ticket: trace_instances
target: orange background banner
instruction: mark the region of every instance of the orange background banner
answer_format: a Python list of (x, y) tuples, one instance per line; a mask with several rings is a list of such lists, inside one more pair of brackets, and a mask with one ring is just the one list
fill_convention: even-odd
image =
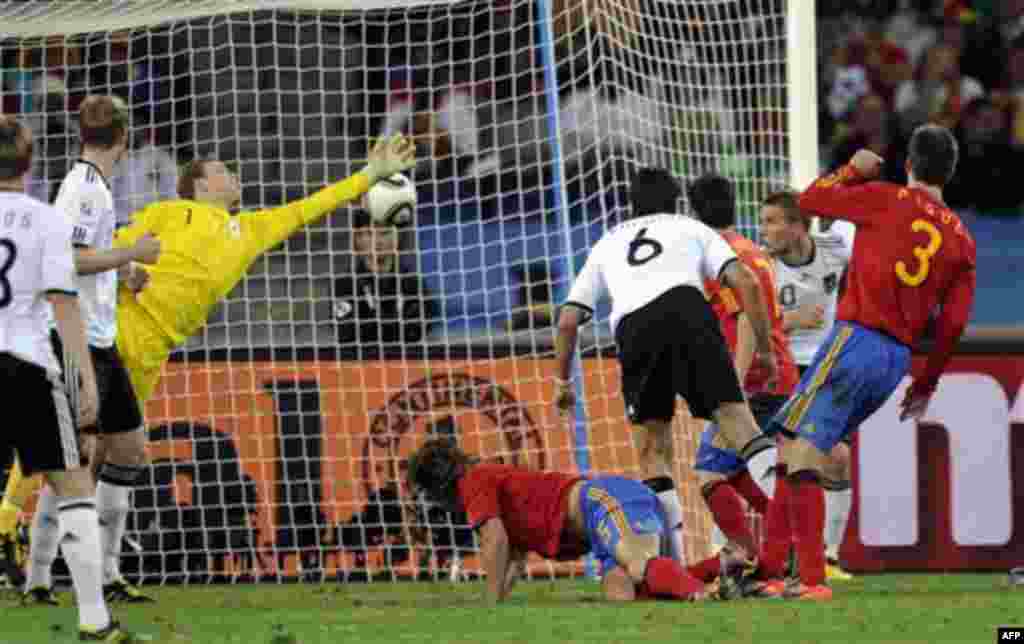
[[(149, 430), (174, 423), (202, 424), (230, 438), (237, 450), (240, 469), (254, 482), (258, 501), (251, 522), (259, 531), (259, 548), (290, 571), (296, 566), (294, 553), (276, 552), (277, 509), (280, 499), (281, 444), (279, 426), (290, 413), (301, 416), (291, 422), (311, 422), (318, 414), (322, 438), (320, 455), (321, 509), (327, 526), (345, 522), (365, 506), (368, 494), (400, 479), (405, 458), (427, 437), (429, 427), (456, 427), (463, 448), (485, 459), (565, 471), (576, 470), (573, 422), (558, 415), (553, 404), (553, 359), (508, 358), (489, 361), (251, 362), (171, 363), (145, 411)], [(617, 362), (596, 358), (584, 360), (583, 373), (591, 472), (637, 475), (637, 462), (623, 408)], [(676, 422), (677, 480), (686, 512), (689, 559), (705, 556), (710, 525), (691, 467), (701, 424), (691, 420), (682, 408)], [(151, 460), (182, 462), (195, 459), (194, 439), (153, 440), (149, 446)], [(318, 392), (318, 408), (280, 412), (275, 397), (301, 381), (305, 390)], [(176, 476), (173, 495), (180, 507), (195, 504), (198, 495), (189, 477)], [(346, 568), (357, 564), (340, 554), (329, 558), (328, 566)]]

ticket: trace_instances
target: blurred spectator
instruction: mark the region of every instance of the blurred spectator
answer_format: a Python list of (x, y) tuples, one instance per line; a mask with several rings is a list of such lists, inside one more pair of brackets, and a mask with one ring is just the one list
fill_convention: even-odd
[(891, 101), (898, 87), (912, 76), (909, 57), (903, 48), (889, 41), (885, 35), (884, 23), (872, 19), (852, 34), (846, 45), (837, 49), (834, 55), (835, 81), (829, 97), (830, 106), (834, 117), (840, 118), (850, 111), (860, 97), (870, 92), (876, 93), (887, 102)]
[(120, 161), (111, 181), (111, 187), (115, 202), (115, 211), (118, 226), (130, 223), (132, 214), (154, 201), (177, 199), (177, 165), (173, 157), (165, 150), (154, 145), (153, 131), (149, 129), (138, 129), (131, 133), (132, 147)]
[(885, 160), (881, 180), (904, 184), (906, 180), (905, 163), (907, 142), (901, 131), (895, 117), (889, 112), (883, 99), (879, 95), (871, 94), (860, 99), (847, 130), (841, 133), (833, 149), (830, 167), (834, 169), (848, 162), (857, 150), (867, 148), (882, 156)]
[(950, 206), (958, 208), (972, 208), (980, 211), (987, 212), (1019, 208), (1024, 201), (1024, 183), (1019, 179), (1020, 169), (1024, 163), (1024, 150), (1012, 143), (1009, 116), (1007, 111), (988, 98), (977, 98), (965, 108), (956, 133), (960, 148), (960, 158), (956, 173), (944, 191), (945, 199)]
[(428, 292), (420, 276), (400, 264), (399, 233), (396, 227), (372, 225), (365, 211), (354, 214), (352, 242), (355, 257), (352, 274), (340, 276), (334, 283), (334, 310), (337, 323), (337, 340), (342, 345), (356, 345), (361, 349), (380, 349), (382, 344), (404, 344), (418, 342), (426, 336), (430, 326), (439, 319), (439, 304)]
[(903, 83), (898, 89), (895, 100), (895, 109), (899, 113), (904, 133), (908, 133), (925, 122), (933, 122), (952, 129), (956, 127), (963, 106), (986, 93), (977, 79), (961, 75), (958, 49), (942, 42), (929, 49), (915, 75), (915, 79)]

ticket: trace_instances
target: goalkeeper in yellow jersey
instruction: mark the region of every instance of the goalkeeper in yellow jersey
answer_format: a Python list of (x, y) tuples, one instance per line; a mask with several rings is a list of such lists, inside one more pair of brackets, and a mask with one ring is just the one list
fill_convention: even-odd
[[(123, 281), (119, 294), (117, 346), (141, 406), (151, 396), (170, 353), (204, 325), (212, 309), (237, 285), (254, 261), (302, 227), (314, 223), (346, 203), (360, 198), (377, 181), (414, 166), (414, 145), (401, 135), (379, 142), (371, 152), (365, 169), (300, 201), (267, 210), (232, 215), (230, 211), (239, 204), (241, 193), (237, 177), (218, 160), (199, 160), (189, 163), (179, 179), (179, 200), (155, 203), (135, 213), (132, 224), (118, 231), (114, 247), (130, 247), (148, 233), (160, 241), (162, 251), (157, 264), (133, 270), (146, 272)], [(36, 481), (22, 481), (19, 471), (8, 484), (0, 516), (0, 544), (14, 537), (17, 514), (22, 504), (37, 487)], [(104, 553), (105, 565), (117, 570), (121, 539)], [(127, 601), (149, 601), (135, 589), (126, 585), (116, 599)], [(93, 454), (93, 468), (104, 462), (104, 447), (100, 436)], [(144, 438), (138, 442), (138, 462), (145, 462)], [(118, 533), (123, 535), (128, 509), (119, 514), (120, 526)]]

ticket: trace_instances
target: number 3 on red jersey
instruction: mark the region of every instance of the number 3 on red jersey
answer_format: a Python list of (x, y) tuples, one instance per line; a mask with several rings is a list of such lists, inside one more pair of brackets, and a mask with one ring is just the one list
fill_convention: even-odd
[(926, 232), (929, 238), (927, 246), (917, 246), (912, 250), (917, 260), (916, 270), (912, 272), (906, 261), (898, 261), (895, 266), (896, 275), (903, 284), (912, 287), (919, 287), (927, 278), (931, 269), (930, 261), (941, 248), (943, 240), (941, 232), (931, 223), (923, 219), (915, 219), (910, 226), (914, 232)]

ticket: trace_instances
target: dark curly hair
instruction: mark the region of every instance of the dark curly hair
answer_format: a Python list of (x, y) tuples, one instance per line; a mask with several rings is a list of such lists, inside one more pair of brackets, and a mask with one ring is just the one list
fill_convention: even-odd
[(455, 512), (460, 510), (457, 488), (458, 481), (464, 474), (468, 467), (477, 461), (461, 450), (452, 438), (435, 438), (424, 443), (421, 448), (411, 455), (408, 461), (407, 478), (410, 490), (414, 493), (423, 492), (429, 501), (440, 506), (447, 511)]

